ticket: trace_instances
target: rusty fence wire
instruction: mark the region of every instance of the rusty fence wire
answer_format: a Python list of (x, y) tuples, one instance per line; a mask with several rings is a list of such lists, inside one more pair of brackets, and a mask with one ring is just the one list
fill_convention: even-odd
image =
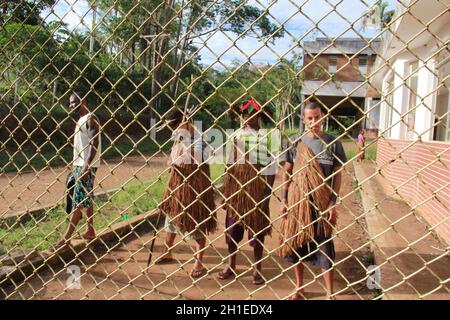
[(449, 4), (447, 0), (348, 1), (234, 0), (90, 0), (0, 1), (0, 298), (5, 299), (440, 299), (449, 299), (450, 114)]

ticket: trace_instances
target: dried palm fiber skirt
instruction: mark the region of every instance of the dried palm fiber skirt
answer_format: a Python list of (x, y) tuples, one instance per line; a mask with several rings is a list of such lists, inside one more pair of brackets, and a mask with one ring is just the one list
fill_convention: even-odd
[(269, 201), (270, 189), (267, 184), (265, 176), (259, 174), (261, 167), (259, 164), (253, 164), (244, 163), (240, 164), (234, 164), (229, 167), (224, 178), (224, 187), (223, 187), (226, 204), (226, 211), (227, 217), (231, 217), (235, 221), (241, 223), (247, 229), (255, 234), (264, 235), (271, 235), (271, 229), (269, 207)]
[(203, 232), (206, 235), (215, 231), (217, 224), (214, 199), (214, 192), (210, 177), (210, 169), (208, 164), (204, 164), (199, 167), (197, 164), (183, 164), (172, 166), (167, 187), (164, 193), (162, 202), (158, 207), (163, 213), (170, 217), (173, 224), (179, 228), (180, 232), (190, 232), (194, 230)]
[(293, 170), (293, 174), (288, 192), (288, 208), (286, 216), (281, 220), (280, 229), (280, 246), (279, 255), (283, 257), (288, 257), (301, 248), (312, 245), (317, 240), (329, 239), (332, 234), (332, 224), (328, 221), (329, 214), (325, 212), (328, 206), (331, 196), (331, 191), (329, 186), (324, 180), (324, 176), (321, 167), (315, 159), (311, 150), (303, 143), (299, 143), (297, 149), (297, 154)]

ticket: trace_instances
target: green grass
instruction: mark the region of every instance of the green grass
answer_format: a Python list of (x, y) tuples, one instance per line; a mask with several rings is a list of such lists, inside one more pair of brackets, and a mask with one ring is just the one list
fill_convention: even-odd
[[(162, 198), (169, 174), (167, 172), (162, 175), (160, 179), (154, 179), (144, 183), (132, 184), (125, 186), (123, 190), (108, 196), (108, 200), (102, 202), (98, 197), (95, 201), (95, 210), (94, 225), (96, 230), (100, 231), (112, 224), (127, 220), (135, 216), (149, 211), (157, 207), (158, 203)], [(14, 249), (32, 249), (43, 250), (47, 249), (61, 238), (67, 227), (68, 223), (68, 217), (62, 206), (60, 206), (47, 212), (46, 216), (37, 221), (31, 220), (22, 224), (14, 226), (8, 229), (4, 227), (0, 228), (0, 255), (4, 254), (9, 250)], [(211, 164), (211, 176), (213, 180), (221, 176), (225, 166), (222, 164)], [(85, 220), (78, 225), (83, 229)], [(215, 183), (219, 184), (221, 180)]]
[(354, 179), (352, 182), (352, 187), (355, 191), (354, 194), (353, 194), (356, 200), (361, 201), (361, 195), (360, 190), (357, 190), (358, 188), (359, 183), (358, 180)]
[[(108, 200), (102, 201), (97, 198), (95, 201), (95, 210), (94, 225), (97, 230), (101, 230), (110, 225), (133, 217), (146, 212), (156, 207), (163, 194), (164, 187), (167, 181), (167, 172), (159, 180), (127, 186), (119, 192), (110, 195)], [(65, 231), (68, 224), (68, 217), (61, 205), (46, 213), (46, 216), (37, 221), (31, 220), (8, 229), (4, 227), (0, 228), (0, 255), (6, 253), (8, 250), (16, 248), (34, 248), (38, 250), (44, 250), (60, 239)], [(78, 225), (83, 228), (84, 221)]]
[(366, 157), (369, 161), (370, 160), (376, 161), (377, 149), (377, 143), (374, 143), (368, 147), (366, 151)]
[[(377, 147), (377, 143), (372, 141), (374, 141), (374, 139), (367, 139), (366, 142), (366, 150), (365, 159), (367, 160), (376, 161)], [(351, 159), (356, 156), (357, 150), (357, 144), (355, 141), (351, 140), (344, 140), (343, 143), (345, 143), (344, 148), (347, 159)]]

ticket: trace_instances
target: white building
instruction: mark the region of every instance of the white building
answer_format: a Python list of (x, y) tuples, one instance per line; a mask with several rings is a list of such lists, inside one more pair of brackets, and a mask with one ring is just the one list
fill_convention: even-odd
[(380, 111), (379, 129), (383, 136), (396, 139), (421, 139), (425, 141), (435, 140), (442, 141), (450, 141), (449, 120), (449, 95), (450, 81), (449, 77), (450, 63), (449, 58), (450, 54), (448, 41), (450, 37), (450, 14), (448, 10), (449, 0), (420, 0), (411, 6), (409, 10), (400, 5), (394, 18), (400, 17), (391, 27), (389, 33), (384, 38), (373, 70), (377, 71), (370, 83), (383, 93)]
[(407, 9), (400, 5), (396, 13), (388, 35), (383, 38), (370, 81), (376, 92), (381, 92), (381, 101), (373, 108), (380, 108), (379, 133), (377, 144), (377, 166), (383, 177), (384, 187), (389, 195), (399, 195), (410, 204), (413, 209), (421, 214), (429, 224), (430, 230), (434, 230), (446, 243), (450, 244), (450, 119), (449, 111), (450, 97), (450, 49), (449, 45), (450, 33), (450, 15), (449, 10), (450, 0), (431, 0), (403, 1)]

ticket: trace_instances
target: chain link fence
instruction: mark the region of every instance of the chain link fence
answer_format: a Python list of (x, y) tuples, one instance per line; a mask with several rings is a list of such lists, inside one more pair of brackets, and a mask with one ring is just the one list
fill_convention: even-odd
[(45, 0), (41, 1), (0, 1), (0, 298), (14, 299), (449, 299), (449, 256), (450, 79), (449, 44), (450, 0), (375, 1), (205, 0)]

